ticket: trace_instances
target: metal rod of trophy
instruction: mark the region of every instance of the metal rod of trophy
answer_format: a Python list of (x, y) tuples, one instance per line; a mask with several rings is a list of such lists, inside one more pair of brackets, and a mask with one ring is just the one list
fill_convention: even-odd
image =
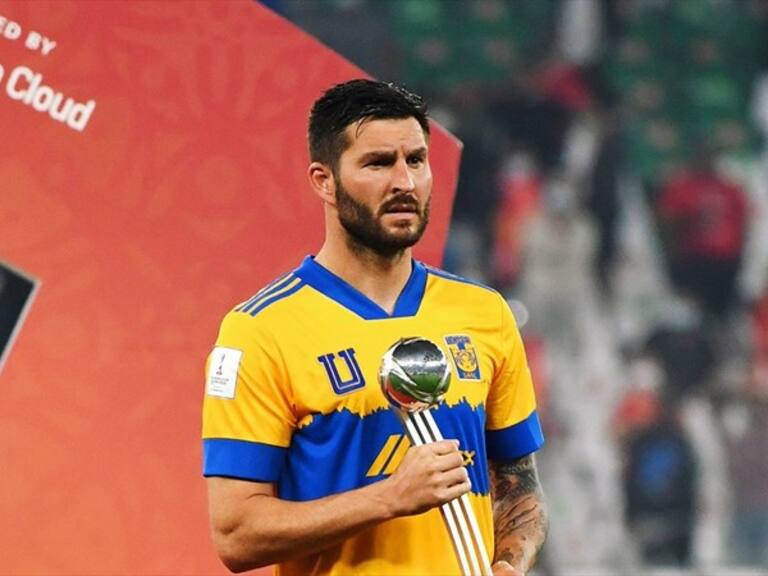
[[(441, 402), (450, 383), (450, 369), (445, 355), (437, 345), (424, 338), (408, 338), (397, 341), (383, 356), (379, 376), (379, 381), (384, 395), (396, 410), (413, 445), (417, 446), (444, 439), (429, 409)], [(492, 572), (480, 530), (467, 494), (441, 506), (441, 512), (454, 545), (462, 573), (468, 576), (475, 574), (491, 576)]]
[[(462, 574), (471, 576), (471, 572), (467, 561), (467, 554), (466, 550), (471, 541), (466, 533), (462, 534), (457, 519), (457, 511), (452, 508), (452, 502), (441, 505), (441, 512), (448, 529), (451, 538), (462, 570)], [(398, 410), (409, 437), (413, 445), (418, 446), (429, 442), (423, 439), (415, 425), (410, 413)]]
[[(480, 559), (486, 573), (491, 574), (490, 561), (483, 541), (478, 523), (470, 503), (468, 495), (464, 494), (459, 499), (458, 503), (465, 515), (470, 526), (470, 532), (475, 540), (476, 545), (480, 555)], [(424, 419), (427, 429), (431, 431), (435, 441), (443, 440), (443, 437), (436, 422), (431, 412), (427, 410), (418, 414)]]
[[(490, 574), (490, 570), (483, 572), (478, 561), (478, 556), (475, 551), (475, 547), (478, 541), (482, 547), (482, 542), (477, 534), (472, 535), (465, 514), (466, 512), (474, 517), (472, 510), (464, 511), (459, 503), (461, 499), (455, 499), (444, 505), (447, 513), (455, 518), (455, 521), (459, 528), (458, 533), (462, 539), (473, 570), (469, 574)], [(411, 421), (420, 435), (425, 438), (425, 443), (437, 441), (426, 427), (426, 423), (422, 419), (424, 412), (407, 413), (406, 418)]]

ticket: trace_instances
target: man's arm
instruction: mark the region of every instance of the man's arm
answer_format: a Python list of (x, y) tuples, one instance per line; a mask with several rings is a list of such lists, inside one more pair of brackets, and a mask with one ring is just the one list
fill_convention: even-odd
[(457, 442), (452, 439), (423, 446), (411, 447), (393, 476), (365, 487), (307, 502), (292, 502), (276, 498), (274, 485), (219, 477), (208, 478), (209, 508), (214, 543), (223, 562), (231, 571), (238, 572), (318, 552), (334, 545), (358, 532), (388, 519), (420, 513), (449, 501), (469, 491), (470, 483)]
[(539, 550), (545, 540), (548, 528), (548, 516), (542, 490), (539, 482), (533, 454), (515, 460), (489, 462), (493, 501), (495, 544), (495, 553), (494, 562), (507, 562), (516, 570), (524, 574), (533, 567)]

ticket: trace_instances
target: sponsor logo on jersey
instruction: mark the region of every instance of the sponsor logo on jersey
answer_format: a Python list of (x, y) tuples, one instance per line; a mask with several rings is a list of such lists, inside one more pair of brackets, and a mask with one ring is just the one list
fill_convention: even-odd
[(479, 381), (481, 378), (479, 364), (476, 349), (469, 337), (464, 335), (450, 335), (445, 337), (445, 341), (452, 357), (458, 378), (462, 380), (466, 380)]

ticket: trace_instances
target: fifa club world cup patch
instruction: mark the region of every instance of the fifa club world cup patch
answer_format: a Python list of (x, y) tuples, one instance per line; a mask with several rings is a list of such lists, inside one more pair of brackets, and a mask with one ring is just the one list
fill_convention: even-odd
[(462, 335), (450, 335), (445, 337), (446, 344), (452, 356), (458, 378), (464, 380), (479, 381), (481, 378), (479, 364), (476, 349), (468, 336)]
[(242, 356), (242, 351), (230, 348), (222, 347), (215, 347), (211, 354), (206, 387), (207, 395), (230, 399), (234, 399), (236, 387), (238, 370)]

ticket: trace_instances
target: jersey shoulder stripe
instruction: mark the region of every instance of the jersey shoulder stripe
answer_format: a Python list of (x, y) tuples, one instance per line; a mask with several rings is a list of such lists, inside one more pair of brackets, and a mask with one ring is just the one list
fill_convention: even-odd
[(491, 287), (479, 282), (459, 276), (425, 264), (425, 267), (428, 273), (441, 278), (475, 286), (482, 288), (493, 293), (498, 294), (498, 291)]
[(299, 291), (299, 290), (308, 283), (296, 273), (295, 269), (280, 276), (262, 288), (253, 296), (235, 307), (232, 312), (246, 314), (254, 317), (269, 306)]
[(248, 312), (251, 316), (255, 316), (271, 305), (298, 292), (302, 288), (308, 284), (299, 278), (295, 278), (281, 289), (269, 295), (262, 299)]
[(254, 295), (244, 302), (236, 306), (234, 311), (239, 312), (252, 307), (259, 299), (278, 289), (290, 280), (293, 272), (289, 272), (282, 275), (259, 290)]
[(281, 281), (277, 283), (271, 288), (253, 298), (244, 306), (238, 311), (250, 313), (264, 301), (291, 288), (295, 283), (301, 280), (292, 274), (289, 274)]

